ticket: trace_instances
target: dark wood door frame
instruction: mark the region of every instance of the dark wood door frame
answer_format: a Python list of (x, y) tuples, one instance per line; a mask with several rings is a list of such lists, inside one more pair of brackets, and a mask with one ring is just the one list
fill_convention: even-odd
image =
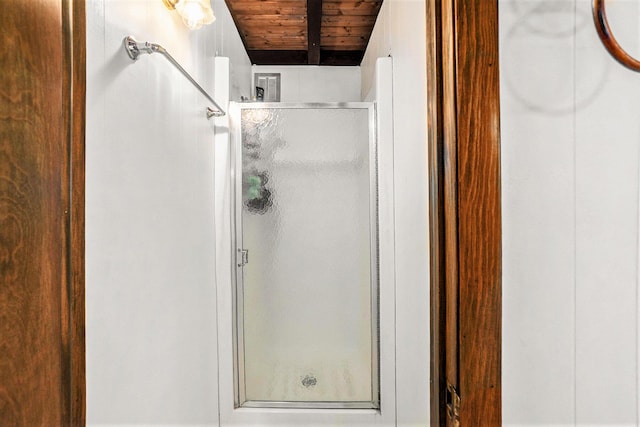
[(498, 32), (498, 0), (427, 0), (427, 52), (429, 169), (430, 189), (431, 305), (431, 426), (501, 426), (501, 227)]
[(67, 137), (69, 150), (69, 214), (68, 224), (69, 230), (68, 247), (69, 277), (68, 281), (69, 291), (70, 340), (69, 344), (71, 369), (69, 377), (70, 411), (69, 425), (82, 427), (86, 425), (86, 368), (85, 323), (85, 151), (86, 107), (86, 0), (63, 0), (62, 4), (69, 15), (63, 15), (63, 23), (67, 23), (71, 26), (65, 28), (68, 64), (70, 79), (66, 82), (71, 86), (63, 92), (70, 105), (64, 105), (69, 115), (69, 133)]
[(85, 128), (85, 0), (52, 0), (46, 2), (10, 1), (0, 14), (1, 37), (0, 50), (0, 151), (0, 425), (85, 426), (84, 198), (85, 192), (84, 132)]

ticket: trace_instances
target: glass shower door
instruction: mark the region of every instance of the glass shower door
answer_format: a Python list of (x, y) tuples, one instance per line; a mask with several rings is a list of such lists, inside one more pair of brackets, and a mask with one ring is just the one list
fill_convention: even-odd
[(295, 408), (379, 408), (378, 341), (378, 280), (376, 164), (373, 105), (368, 103), (328, 104), (240, 103), (234, 122), (236, 139), (235, 162), (235, 227), (236, 231), (235, 344), (236, 406)]

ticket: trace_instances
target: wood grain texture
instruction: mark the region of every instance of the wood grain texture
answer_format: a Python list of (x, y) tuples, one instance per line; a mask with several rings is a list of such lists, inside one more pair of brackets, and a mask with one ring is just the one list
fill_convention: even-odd
[(86, 97), (86, 13), (85, 0), (72, 0), (70, 23), (72, 23), (69, 40), (71, 51), (71, 104), (69, 108), (71, 124), (70, 145), (70, 165), (71, 169), (70, 190), (71, 197), (70, 206), (68, 250), (70, 286), (70, 299), (71, 397), (71, 425), (83, 427), (86, 423), (86, 377), (85, 312), (85, 149)]
[(327, 1), (323, 3), (323, 15), (340, 15), (363, 16), (376, 16), (381, 6), (382, 1), (361, 2), (362, 1), (352, 2), (343, 1), (339, 2), (333, 2)]
[(298, 39), (305, 38), (307, 34), (306, 28), (300, 27), (286, 26), (272, 26), (264, 30), (262, 37), (255, 37), (251, 35), (253, 32), (247, 29), (243, 30), (242, 34), (247, 38), (254, 38), (260, 40), (266, 40), (282, 38), (290, 38), (292, 37)]
[(337, 26), (350, 26), (348, 27), (362, 26), (370, 28), (373, 28), (377, 17), (372, 15), (364, 16), (353, 15), (351, 16), (323, 16), (322, 20), (322, 24), (323, 28)]
[(245, 37), (245, 43), (248, 50), (307, 50), (307, 39), (306, 35), (278, 36), (274, 38), (265, 35), (261, 36)]
[(250, 14), (285, 15), (306, 15), (306, 3), (294, 1), (267, 1), (255, 2), (235, 1), (229, 1), (230, 8), (232, 12), (243, 15)]
[(500, 139), (499, 127), (500, 117), (498, 39), (498, 1), (456, 0), (455, 14), (456, 32), (456, 89), (458, 156), (458, 173), (459, 319), (461, 426), (501, 426), (501, 224)]
[(335, 37), (355, 37), (359, 39), (361, 44), (368, 36), (369, 32), (367, 27), (351, 26), (324, 26), (321, 31), (322, 37), (330, 38)]
[[(443, 71), (442, 75), (443, 95), (443, 180), (445, 244), (445, 327), (445, 375), (447, 386), (452, 385), (459, 393), (460, 389), (460, 370), (459, 323), (460, 319), (459, 304), (460, 283), (459, 272), (459, 249), (458, 160), (458, 152), (459, 148), (456, 109), (457, 103), (462, 101), (456, 98), (456, 33), (456, 24), (454, 16), (455, 0), (442, 0), (441, 11), (442, 31), (442, 53)], [(446, 426), (455, 427), (454, 418), (450, 415), (451, 408), (447, 407)]]
[[(72, 223), (72, 191), (77, 190), (76, 196), (80, 197), (84, 187), (76, 189), (73, 185), (83, 178), (74, 176), (71, 168), (74, 144), (72, 134), (83, 133), (84, 122), (71, 125), (73, 100), (70, 95), (75, 88), (77, 97), (83, 97), (84, 89), (77, 86), (79, 81), (72, 77), (74, 28), (70, 20), (76, 5), (67, 1), (25, 2), (13, 0), (3, 5), (0, 24), (3, 29), (0, 52), (0, 144), (0, 426), (39, 426), (84, 425), (84, 346), (77, 339), (84, 330), (84, 304), (73, 300), (73, 295), (83, 287), (83, 267), (71, 261), (71, 253), (75, 251), (77, 257), (82, 248), (72, 248), (72, 243), (83, 239), (83, 227)], [(75, 25), (84, 26), (83, 11)], [(77, 205), (75, 215), (83, 208)]]
[(430, 426), (437, 427), (446, 424), (446, 392), (447, 388), (446, 367), (446, 267), (444, 192), (444, 171), (443, 92), (442, 22), (442, 1), (428, 0), (426, 4), (427, 64), (427, 106), (429, 173), (430, 280)]
[[(501, 422), (501, 238), (500, 193), (499, 101), (497, 0), (479, 2), (472, 0), (427, 0), (428, 118), (429, 122), (431, 266), (432, 270), (431, 295), (432, 384), (431, 425), (436, 426), (500, 426)], [(461, 398), (460, 415), (457, 421), (447, 410), (447, 383), (454, 387)]]
[[(327, 60), (333, 65), (359, 65), (367, 45), (383, 0), (225, 0), (247, 51), (263, 53), (249, 55), (252, 63), (262, 65), (322, 64)], [(302, 55), (283, 55), (277, 52), (306, 50), (303, 62), (290, 62), (295, 60), (303, 61)], [(343, 55), (323, 54), (322, 51), (358, 51), (353, 55)], [(270, 52), (274, 52), (274, 56), (269, 56)]]
[(287, 15), (285, 20), (282, 15), (238, 15), (236, 18), (237, 24), (243, 28), (250, 27), (258, 30), (262, 28), (267, 28), (275, 26), (290, 26), (306, 28), (306, 15)]

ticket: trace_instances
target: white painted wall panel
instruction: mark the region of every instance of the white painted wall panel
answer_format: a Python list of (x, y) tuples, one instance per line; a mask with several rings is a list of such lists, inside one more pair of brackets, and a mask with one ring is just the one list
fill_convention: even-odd
[[(361, 100), (360, 93), (360, 67), (354, 66), (339, 67), (335, 66), (252, 66), (252, 73), (281, 73), (281, 102), (357, 102)], [(252, 91), (255, 91), (252, 77)]]
[[(637, 425), (636, 355), (637, 337), (636, 320), (638, 236), (638, 182), (640, 134), (640, 89), (638, 74), (625, 69), (612, 59), (601, 45), (593, 27), (577, 31), (576, 66), (576, 94), (593, 93), (593, 98), (576, 109), (576, 222), (577, 226), (576, 351), (576, 420), (578, 424), (600, 425), (604, 424)], [(621, 1), (608, 4), (612, 25), (630, 51), (638, 51), (639, 5), (637, 1)], [(590, 2), (576, 1), (576, 14), (589, 16)], [(635, 41), (628, 37), (629, 31), (636, 31)]]
[[(176, 15), (168, 11), (161, 2), (145, 0), (120, 1), (96, 0), (87, 3), (87, 120), (86, 126), (87, 172), (86, 226), (87, 360), (87, 419), (89, 425), (134, 424), (218, 425), (215, 270), (213, 123), (206, 120), (204, 113), (207, 102), (161, 55), (144, 56), (133, 64), (122, 49), (122, 39), (130, 33), (139, 39), (160, 43), (211, 93), (213, 86), (213, 55), (217, 47), (221, 50), (233, 45), (234, 33), (226, 32), (224, 41), (216, 35), (215, 25), (232, 28), (219, 11), (216, 23), (195, 33), (189, 32)], [(248, 94), (250, 65), (246, 56), (237, 56), (236, 67), (245, 70), (246, 81), (235, 84)], [(214, 0), (215, 10), (224, 2)]]
[(393, 64), (393, 94), (395, 226), (396, 252), (396, 297), (397, 317), (396, 321), (397, 407), (397, 426), (427, 425), (429, 421), (429, 308), (428, 199), (426, 124), (426, 21), (425, 2), (418, 0), (385, 0), (372, 35), (373, 42), (365, 54), (362, 64), (362, 83), (361, 91), (364, 97), (370, 92), (375, 73), (374, 65), (377, 58), (391, 56)]
[[(581, 426), (638, 425), (637, 347), (638, 343), (638, 188), (640, 129), (637, 124), (640, 107), (638, 75), (622, 68), (606, 53), (595, 32), (588, 0), (538, 1), (501, 0), (500, 5), (502, 166), (503, 182), (503, 413), (505, 425), (577, 425)], [(628, 51), (639, 52), (639, 4), (631, 0), (606, 3), (612, 26)]]
[(531, 424), (554, 425), (571, 425), (574, 421), (575, 345), (574, 304), (575, 298), (574, 131), (571, 107), (573, 100), (573, 35), (570, 30), (560, 38), (549, 33), (559, 29), (573, 28), (573, 5), (568, 2), (533, 9), (514, 2), (504, 2), (500, 8), (502, 184), (503, 216), (503, 420), (506, 425)]

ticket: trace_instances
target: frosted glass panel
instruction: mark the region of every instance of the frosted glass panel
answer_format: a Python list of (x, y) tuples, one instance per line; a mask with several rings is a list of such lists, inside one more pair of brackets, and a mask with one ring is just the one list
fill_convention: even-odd
[[(253, 108), (241, 110), (241, 183), (239, 227), (238, 322), (238, 350), (241, 388), (245, 397), (239, 401), (302, 402), (361, 402), (360, 407), (376, 407), (378, 398), (377, 359), (377, 297), (375, 199), (375, 159), (369, 124), (370, 110), (366, 108)], [(243, 263), (241, 250), (247, 251)]]

